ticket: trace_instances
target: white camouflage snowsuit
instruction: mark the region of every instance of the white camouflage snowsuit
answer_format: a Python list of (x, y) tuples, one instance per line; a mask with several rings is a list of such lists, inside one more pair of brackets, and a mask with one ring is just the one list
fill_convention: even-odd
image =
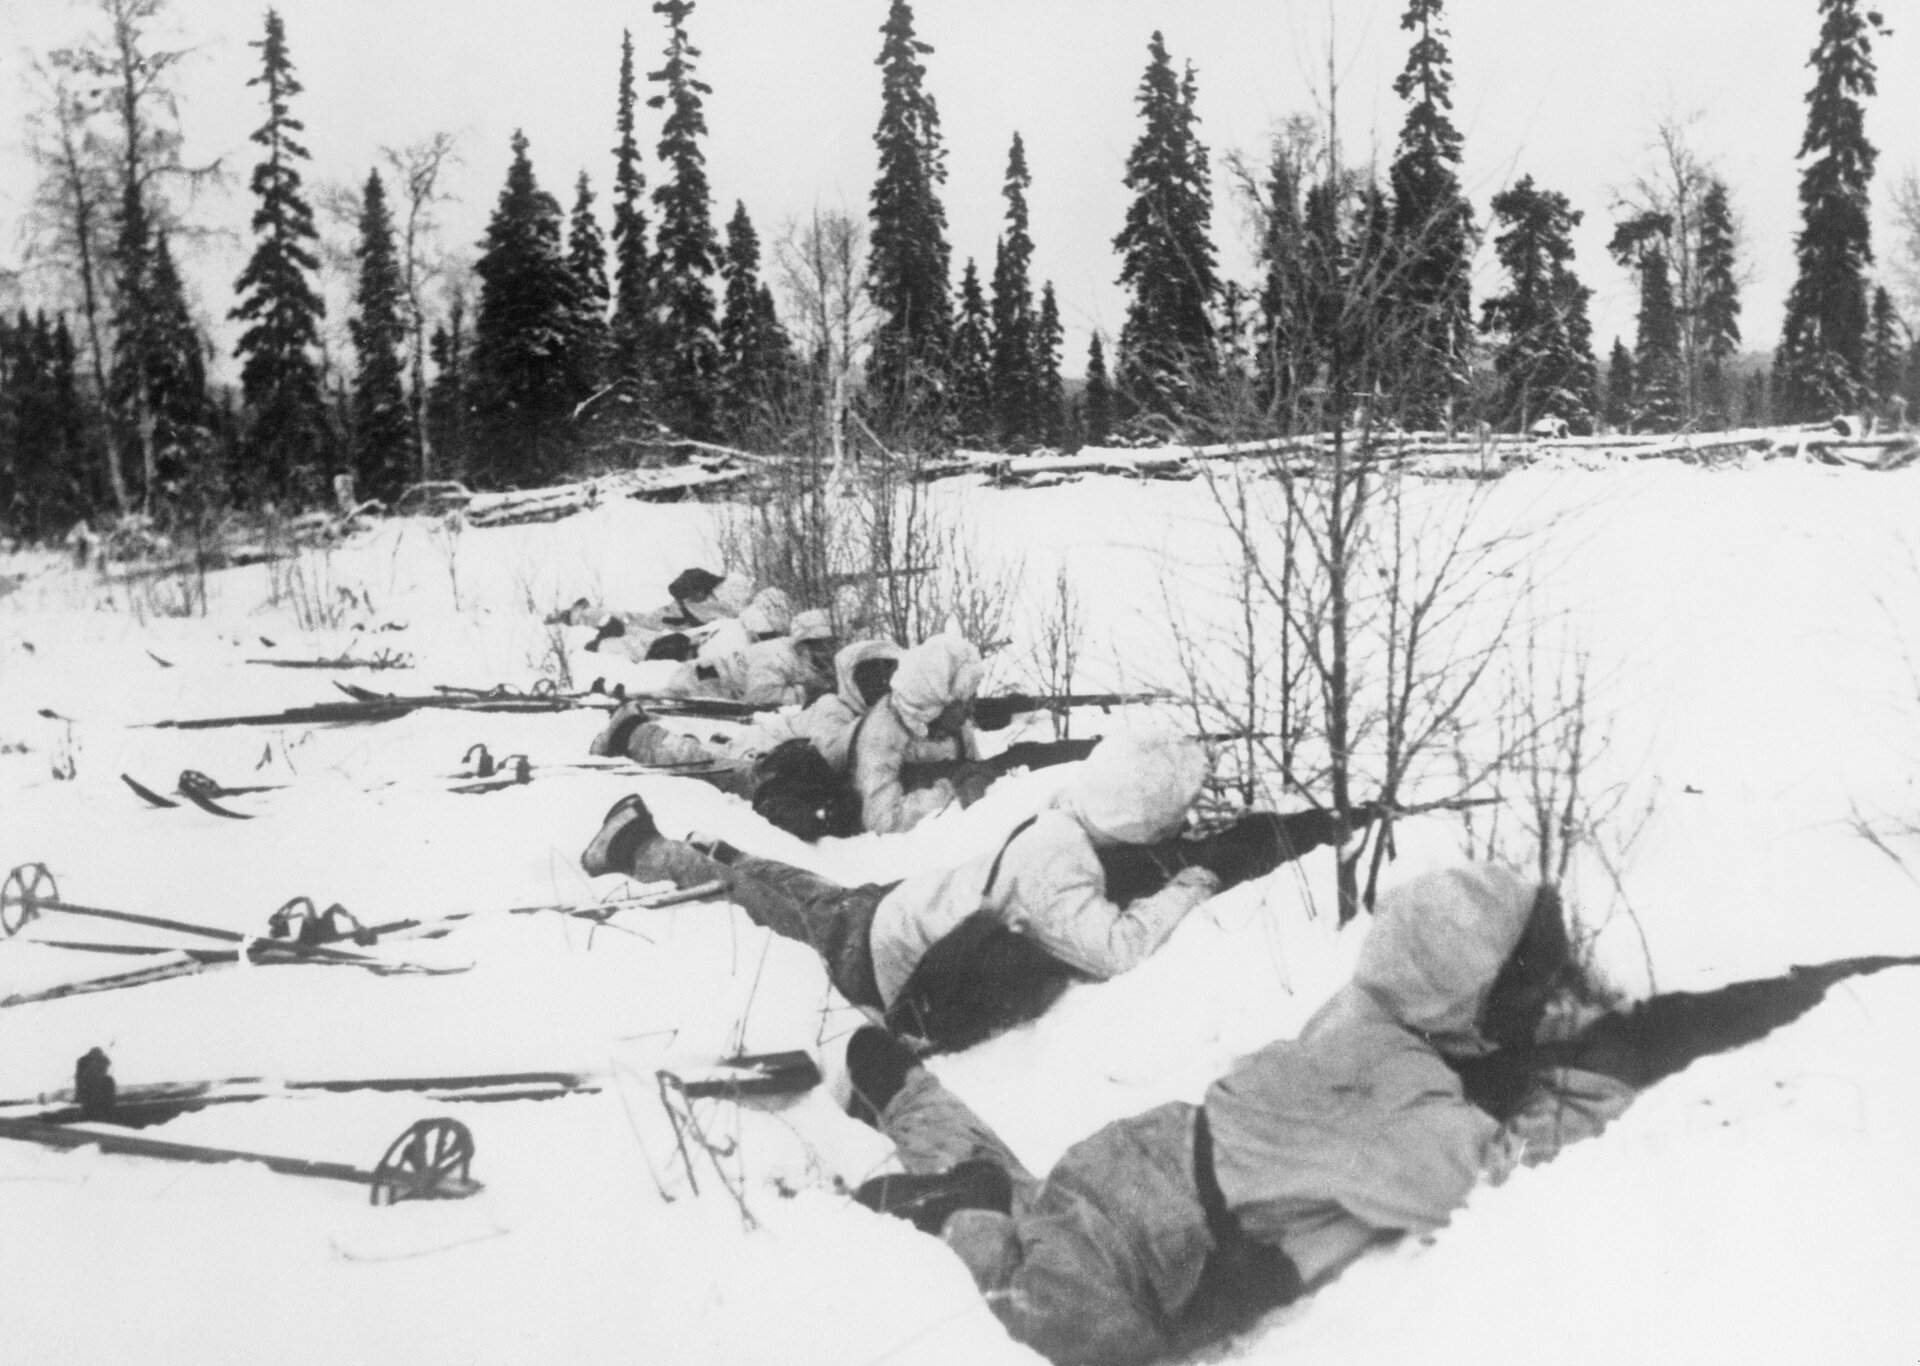
[[(1488, 1050), (1475, 1025), (1489, 989), (1526, 928), (1536, 888), (1503, 869), (1480, 865), (1419, 878), (1382, 897), (1353, 980), (1311, 1019), (1298, 1040), (1274, 1043), (1242, 1060), (1208, 1090), (1202, 1108), (1173, 1102), (1106, 1126), (1067, 1151), (1042, 1183), (1033, 1179), (992, 1132), (924, 1068), (914, 1068), (881, 1117), (909, 1171), (940, 1172), (967, 1158), (988, 1157), (1012, 1173), (1015, 1189), (1012, 1217), (970, 1210), (949, 1220), (946, 1231), (1010, 1332), (1057, 1363), (1145, 1363), (1218, 1334), (1240, 1307), (1269, 1308), (1326, 1278), (1378, 1241), (1442, 1226), (1482, 1176), (1548, 1157), (1564, 1142), (1595, 1133), (1631, 1100), (1632, 1090), (1614, 1079), (1560, 1067), (1537, 1077), (1535, 1092), (1504, 1125), (1470, 1103), (1444, 1055)], [(1239, 1277), (1233, 1295), (1219, 1294), (1222, 1275)]]
[[(893, 679), (891, 695), (863, 723), (851, 757), (855, 785), (861, 797), (863, 824), (868, 831), (881, 834), (906, 831), (961, 800), (953, 780), (929, 766), (949, 766), (979, 758), (977, 739), (970, 723), (955, 737), (929, 736), (929, 728), (943, 710), (956, 701), (970, 701), (977, 693), (985, 673), (978, 650), (965, 640), (940, 635), (904, 652)], [(914, 773), (917, 767), (937, 774), (923, 783)]]
[(789, 634), (761, 640), (730, 653), (701, 657), (682, 666), (662, 690), (666, 696), (709, 697), (740, 702), (757, 707), (775, 707), (804, 704), (828, 689), (827, 683), (798, 647), (805, 642), (832, 639), (832, 627), (826, 612), (805, 611), (792, 618)]
[(1104, 739), (1081, 766), (1053, 808), (1042, 812), (991, 855), (905, 879), (878, 907), (872, 933), (875, 973), (885, 1003), (891, 1008), (929, 951), (971, 915), (984, 911), (1080, 974), (1102, 980), (1128, 971), (1160, 947), (1189, 911), (1216, 892), (1219, 879), (1202, 867), (1182, 868), (1161, 890), (1122, 906), (1110, 899), (1098, 848), (1104, 845), (1157, 843), (1180, 830), (1209, 773), (1210, 763), (1199, 745), (1189, 740), (1117, 736)]

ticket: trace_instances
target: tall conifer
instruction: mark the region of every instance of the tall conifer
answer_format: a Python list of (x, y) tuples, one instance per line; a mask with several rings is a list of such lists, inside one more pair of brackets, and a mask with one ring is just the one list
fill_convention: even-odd
[(667, 110), (656, 152), (670, 176), (653, 190), (659, 216), (655, 286), (660, 318), (657, 366), (662, 414), (683, 435), (707, 439), (715, 434), (713, 420), (720, 355), (711, 279), (718, 265), (719, 247), (710, 219), (710, 193), (699, 139), (707, 134), (701, 98), (712, 89), (694, 75), (694, 60), (701, 54), (687, 39), (685, 23), (694, 8), (693, 0), (655, 0), (652, 10), (668, 19), (669, 33), (664, 66), (647, 77), (665, 89), (647, 100), (649, 108)]
[(992, 387), (996, 430), (1003, 445), (1019, 444), (1034, 436), (1035, 372), (1034, 300), (1030, 280), (1030, 264), (1033, 251), (1025, 193), (1031, 182), (1019, 133), (1014, 133), (1002, 192), (1007, 204), (1005, 233), (997, 245), (991, 304), (992, 330)]
[(949, 365), (951, 404), (958, 437), (968, 442), (983, 445), (994, 439), (996, 423), (993, 378), (993, 327), (974, 261), (970, 257), (964, 266), (959, 293), (959, 309), (953, 333), (952, 356)]
[(1258, 297), (1259, 337), (1254, 347), (1255, 399), (1272, 416), (1281, 414), (1313, 369), (1309, 326), (1305, 315), (1307, 295), (1301, 193), (1304, 171), (1298, 151), (1283, 139), (1276, 139), (1264, 194), (1264, 219), (1258, 250), (1263, 276)]
[(1110, 438), (1114, 414), (1113, 396), (1101, 338), (1096, 332), (1090, 341), (1087, 365), (1084, 404), (1083, 432), (1086, 445), (1101, 446)]
[(1776, 355), (1775, 402), (1789, 421), (1818, 420), (1852, 408), (1866, 392), (1865, 345), (1869, 319), (1866, 271), (1873, 259), (1870, 238), (1869, 189), (1877, 153), (1865, 136), (1862, 100), (1876, 93), (1871, 34), (1882, 27), (1878, 12), (1862, 13), (1856, 0), (1819, 0), (1823, 28), (1810, 60), (1817, 77), (1807, 97), (1808, 121), (1799, 154), (1805, 162), (1799, 192), (1804, 223), (1797, 239), (1798, 275), (1788, 297), (1781, 344)]
[(567, 263), (575, 285), (577, 310), (573, 348), (575, 399), (580, 402), (594, 393), (607, 379), (611, 345), (608, 311), (610, 293), (606, 268), (607, 258), (606, 241), (594, 210), (594, 200), (588, 175), (583, 169), (577, 178), (575, 202), (570, 216), (567, 244)]
[(305, 126), (291, 114), (290, 100), (303, 90), (294, 75), (281, 17), (269, 8), (264, 39), (250, 44), (262, 53), (262, 72), (247, 85), (265, 87), (269, 118), (251, 137), (267, 154), (252, 172), (251, 187), (258, 201), (251, 225), (259, 241), (235, 287), (242, 299), (230, 316), (247, 324), (234, 353), (243, 359), (240, 381), (251, 425), (247, 444), (252, 476), (269, 495), (311, 498), (318, 495), (326, 461), (326, 432), (318, 365), (315, 358), (324, 304), (309, 278), (319, 265), (312, 245), (318, 241), (311, 210), (302, 195), (298, 164), (310, 155), (297, 138)]
[(428, 348), (436, 372), (427, 392), (426, 415), (429, 438), (435, 454), (435, 468), (457, 478), (467, 475), (471, 459), (471, 408), (470, 339), (466, 325), (466, 304), (463, 292), (454, 292), (445, 321), (434, 329)]
[(938, 404), (946, 385), (945, 369), (953, 331), (946, 215), (937, 190), (947, 177), (937, 104), (925, 87), (925, 69), (919, 59), (934, 49), (915, 37), (912, 10), (906, 0), (893, 0), (881, 31), (885, 39), (877, 63), (882, 69), (882, 112), (875, 136), (880, 168), (870, 200), (870, 294), (880, 314), (867, 379), (888, 419), (899, 419)]
[(513, 159), (474, 267), (482, 282), (473, 344), (471, 410), (476, 419), (473, 470), (484, 479), (509, 486), (535, 483), (559, 471), (568, 440), (565, 425), (575, 398), (574, 346), (578, 305), (575, 281), (564, 254), (561, 209), (552, 196), (538, 187), (524, 134), (516, 129), (512, 142)]
[(1394, 89), (1409, 104), (1389, 176), (1392, 192), (1393, 260), (1385, 293), (1390, 305), (1392, 341), (1402, 359), (1399, 379), (1406, 420), (1423, 426), (1442, 423), (1465, 390), (1471, 341), (1470, 274), (1473, 249), (1473, 215), (1458, 181), (1463, 139), (1450, 120), (1452, 75), (1442, 16), (1443, 0), (1410, 0), (1400, 26), (1416, 36)]
[(193, 319), (171, 249), (170, 236), (164, 231), (157, 235), (148, 297), (146, 410), (152, 422), (157, 494), (178, 495), (211, 455), (206, 434), (211, 416), (206, 383), (206, 357), (202, 339)]
[(1124, 183), (1135, 195), (1115, 244), (1123, 259), (1120, 282), (1132, 295), (1120, 340), (1119, 381), (1123, 398), (1142, 408), (1172, 417), (1188, 408), (1195, 386), (1209, 382), (1215, 372), (1211, 307), (1218, 286), (1210, 227), (1212, 205), (1208, 153), (1196, 136), (1196, 79), (1191, 64), (1177, 81), (1160, 31), (1150, 37), (1148, 65), (1137, 98), (1145, 127), (1129, 155)]
[(645, 201), (646, 181), (635, 131), (636, 99), (631, 31), (623, 31), (617, 107), (612, 241), (614, 258), (613, 309), (610, 331), (613, 377), (628, 385), (641, 386), (652, 359), (653, 323), (653, 260), (649, 245)]
[(738, 202), (727, 227), (725, 253), (721, 268), (725, 281), (724, 311), (720, 327), (722, 422), (729, 435), (743, 435), (754, 420), (781, 396), (791, 361), (791, 345), (773, 309), (771, 292), (759, 278), (760, 254), (759, 240), (743, 202)]
[(1865, 357), (1867, 381), (1872, 396), (1880, 403), (1889, 403), (1900, 395), (1904, 386), (1907, 355), (1906, 330), (1895, 309), (1888, 291), (1883, 287), (1875, 287), (1873, 295)]
[(1710, 183), (1702, 201), (1702, 220), (1698, 264), (1700, 275), (1700, 308), (1693, 322), (1697, 352), (1702, 358), (1702, 384), (1704, 404), (1711, 420), (1723, 426), (1729, 419), (1735, 402), (1728, 375), (1728, 365), (1738, 353), (1742, 339), (1738, 318), (1741, 310), (1735, 251), (1735, 233), (1727, 187), (1717, 178)]
[(1674, 431), (1684, 417), (1684, 380), (1680, 329), (1666, 247), (1674, 227), (1670, 215), (1658, 212), (1639, 213), (1618, 224), (1608, 249), (1618, 261), (1637, 275), (1640, 291), (1634, 358), (1636, 398), (1634, 417), (1637, 425), (1654, 432)]
[(1491, 201), (1495, 220), (1506, 227), (1495, 239), (1496, 254), (1508, 277), (1508, 290), (1483, 302), (1482, 329), (1498, 337), (1494, 366), (1500, 384), (1494, 412), (1499, 423), (1524, 430), (1541, 416), (1556, 416), (1579, 428), (1590, 422), (1595, 378), (1587, 305), (1591, 293), (1572, 272), (1572, 231), (1584, 216), (1560, 193), (1540, 190), (1529, 175)]
[(1062, 444), (1066, 422), (1064, 388), (1061, 373), (1061, 351), (1064, 333), (1054, 289), (1050, 280), (1043, 285), (1033, 340), (1033, 393), (1031, 419), (1034, 438), (1050, 446)]
[(406, 325), (403, 313), (403, 290), (392, 221), (380, 175), (371, 171), (364, 191), (356, 256), (360, 267), (355, 297), (356, 311), (348, 326), (357, 357), (352, 400), (352, 450), (358, 495), (392, 503), (414, 476), (414, 427), (403, 384)]
[(1616, 431), (1627, 432), (1632, 431), (1637, 400), (1633, 356), (1622, 340), (1616, 336), (1608, 362), (1601, 414), (1603, 421)]

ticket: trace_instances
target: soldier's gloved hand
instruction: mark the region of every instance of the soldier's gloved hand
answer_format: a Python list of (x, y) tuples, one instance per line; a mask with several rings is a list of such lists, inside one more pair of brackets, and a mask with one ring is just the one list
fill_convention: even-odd
[(1386, 818), (1390, 813), (1391, 808), (1386, 804), (1376, 800), (1362, 803), (1350, 808), (1347, 813), (1346, 822), (1350, 830), (1358, 830)]
[(1261, 876), (1273, 870), (1283, 859), (1280, 818), (1268, 812), (1248, 812), (1230, 825), (1198, 841), (1191, 860), (1191, 864), (1213, 871), (1224, 888)]
[(991, 766), (979, 763), (969, 763), (961, 766), (950, 778), (957, 799), (962, 807), (968, 807), (980, 800), (999, 775)]
[(998, 731), (1008, 727), (1016, 713), (1016, 699), (1009, 697), (975, 697), (972, 706), (972, 721), (976, 728), (983, 731)]
[(1342, 812), (1330, 807), (1284, 817), (1285, 835), (1299, 854), (1320, 846), (1344, 844), (1356, 831), (1362, 830), (1387, 815), (1387, 808), (1379, 801), (1370, 801), (1353, 806)]
[(589, 652), (596, 652), (603, 641), (610, 638), (617, 638), (625, 635), (626, 629), (624, 621), (617, 617), (610, 617), (600, 625), (594, 637), (583, 647)]

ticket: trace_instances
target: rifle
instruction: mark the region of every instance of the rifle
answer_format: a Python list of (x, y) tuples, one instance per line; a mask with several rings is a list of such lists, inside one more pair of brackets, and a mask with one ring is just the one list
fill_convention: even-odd
[(657, 712), (711, 719), (749, 721), (767, 709), (725, 699), (637, 696), (627, 699), (600, 693), (520, 692), (502, 688), (484, 691), (473, 689), (442, 689), (430, 694), (394, 695), (336, 682), (350, 700), (315, 704), (274, 713), (164, 720), (147, 724), (154, 728), (200, 729), (248, 725), (307, 725), (380, 722), (395, 719), (422, 708), (488, 712), (548, 714), (586, 707), (617, 705), (620, 700), (635, 700)]
[(1697, 1060), (1754, 1042), (1811, 1011), (1838, 982), (1895, 968), (1920, 965), (1920, 957), (1887, 955), (1862, 957), (1811, 965), (1796, 965), (1776, 977), (1744, 980), (1706, 991), (1664, 993), (1601, 1016), (1570, 1040), (1503, 1048), (1482, 1057), (1450, 1060), (1472, 1102), (1501, 1120), (1510, 1116), (1530, 1095), (1540, 1074), (1558, 1068), (1571, 1068), (1612, 1077), (1638, 1090), (1682, 1070)]
[(1040, 711), (1062, 712), (1076, 707), (1099, 707), (1103, 712), (1119, 706), (1171, 700), (1171, 694), (1157, 693), (1118, 693), (1037, 695), (1022, 693), (976, 698), (973, 704), (973, 721), (978, 729), (992, 731), (1006, 728), (1016, 714)]
[(1037, 769), (1085, 759), (1099, 742), (1100, 737), (1049, 742), (1020, 742), (1009, 746), (1000, 754), (978, 761), (973, 767), (997, 778), (1021, 767)]

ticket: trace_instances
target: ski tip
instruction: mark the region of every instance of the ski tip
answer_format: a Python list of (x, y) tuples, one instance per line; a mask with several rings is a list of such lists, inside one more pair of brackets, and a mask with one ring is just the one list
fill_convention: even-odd
[(155, 807), (165, 809), (177, 808), (179, 803), (163, 796), (142, 784), (123, 772), (120, 776), (124, 784), (137, 795)]

